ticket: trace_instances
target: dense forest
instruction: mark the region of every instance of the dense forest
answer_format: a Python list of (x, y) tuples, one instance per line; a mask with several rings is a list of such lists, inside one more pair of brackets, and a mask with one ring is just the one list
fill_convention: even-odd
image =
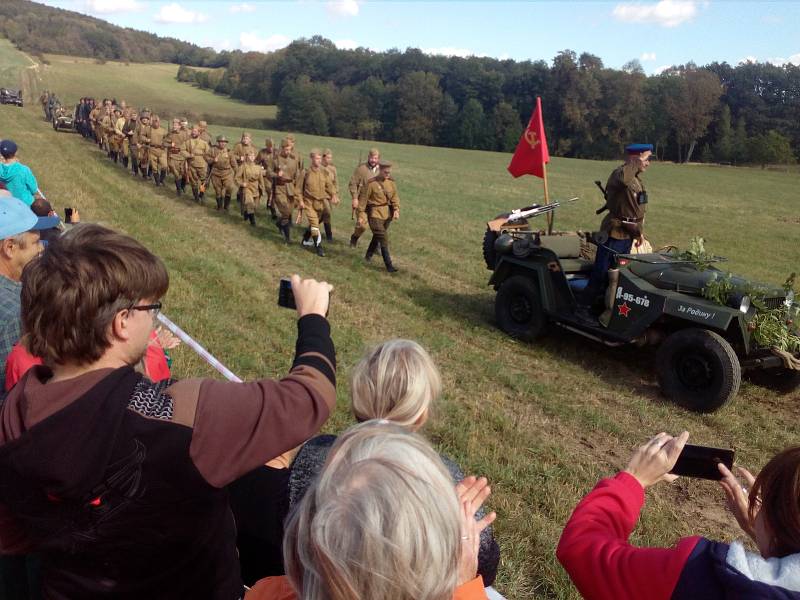
[(278, 105), (278, 128), (315, 134), (487, 150), (512, 151), (537, 97), (541, 95), (550, 150), (553, 155), (586, 158), (617, 158), (625, 144), (632, 140), (654, 142), (659, 159), (765, 165), (793, 163), (800, 152), (800, 66), (762, 63), (681, 65), (648, 77), (636, 59), (617, 69), (607, 68), (596, 55), (563, 50), (550, 61), (517, 61), (478, 57), (449, 57), (428, 55), (415, 48), (377, 52), (367, 49), (341, 50), (324, 37), (301, 39), (274, 53), (223, 52), (112, 25), (99, 19), (22, 0), (4, 0), (0, 5), (0, 32), (23, 50), (34, 53), (48, 52), (127, 61), (161, 61), (179, 63), (178, 80), (249, 102)]

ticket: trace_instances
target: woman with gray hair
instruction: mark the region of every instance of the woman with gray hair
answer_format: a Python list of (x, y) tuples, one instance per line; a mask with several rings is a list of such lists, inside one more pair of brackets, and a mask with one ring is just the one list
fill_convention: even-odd
[[(417, 431), (427, 422), (433, 402), (441, 395), (441, 376), (429, 354), (416, 342), (403, 339), (392, 339), (369, 349), (353, 370), (351, 376), (351, 406), (354, 417), (360, 422), (376, 419), (384, 419), (413, 432)], [(292, 464), (289, 479), (289, 504), (292, 508), (301, 500), (323, 466), (336, 437), (332, 435), (320, 435), (311, 439), (302, 446)], [(481, 532), (478, 571), (487, 587), (495, 581), (500, 555), (499, 547), (493, 537), (490, 526)], [(457, 483), (464, 479), (464, 473), (456, 463), (444, 456), (439, 457), (450, 474), (453, 482)], [(480, 511), (477, 518), (484, 517)]]
[(494, 512), (476, 521), (474, 514), (491, 492), (485, 479), (468, 478), (456, 486), (436, 453), (424, 438), (405, 429), (382, 420), (363, 423), (348, 430), (338, 439), (322, 472), (289, 519), (284, 540), (284, 555), (288, 575), (261, 579), (246, 596), (246, 600), (476, 600), (487, 598), (480, 576), (476, 577), (478, 536), (495, 518)]

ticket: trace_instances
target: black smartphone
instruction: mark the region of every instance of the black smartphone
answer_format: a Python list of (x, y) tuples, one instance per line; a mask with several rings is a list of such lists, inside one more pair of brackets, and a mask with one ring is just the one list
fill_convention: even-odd
[(296, 306), (291, 284), (291, 280), (288, 278), (281, 278), (279, 285), (278, 306), (291, 309), (296, 309)]
[(73, 208), (69, 207), (64, 208), (65, 217), (64, 222), (68, 224), (72, 223), (73, 212)]
[(720, 480), (722, 476), (717, 465), (722, 462), (728, 469), (732, 469), (735, 456), (734, 450), (692, 445), (686, 444), (683, 449), (675, 465), (669, 473), (677, 475), (712, 480)]

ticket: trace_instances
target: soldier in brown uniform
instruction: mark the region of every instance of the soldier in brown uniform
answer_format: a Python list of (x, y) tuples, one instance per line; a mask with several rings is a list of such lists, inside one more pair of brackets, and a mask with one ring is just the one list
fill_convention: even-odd
[(322, 246), (322, 236), (320, 230), (320, 222), (326, 217), (330, 220), (330, 204), (335, 192), (333, 185), (327, 170), (322, 167), (322, 153), (317, 149), (312, 149), (309, 156), (311, 165), (304, 173), (302, 187), (302, 197), (299, 204), (300, 210), (304, 212), (308, 225), (308, 230), (304, 236), (303, 245), (314, 245), (318, 256), (325, 256)]
[(129, 120), (130, 114), (130, 110), (126, 108), (122, 110), (115, 124), (115, 133), (119, 139), (119, 147), (118, 156), (119, 160), (126, 169), (128, 165), (129, 143), (129, 139), (125, 131), (125, 125)]
[(94, 105), (89, 114), (90, 128), (95, 141), (99, 145), (101, 144), (100, 125), (103, 110), (100, 105)]
[(261, 149), (256, 156), (255, 162), (264, 170), (267, 186), (266, 197), (267, 195), (267, 206), (270, 212), (273, 221), (277, 219), (277, 213), (272, 200), (272, 196), (273, 180), (269, 177), (269, 173), (274, 171), (273, 164), (276, 158), (276, 150), (272, 138), (266, 138), (264, 148)]
[(259, 201), (265, 190), (266, 186), (263, 174), (263, 170), (260, 166), (255, 164), (255, 158), (256, 154), (255, 149), (248, 149), (245, 154), (245, 162), (239, 166), (236, 175), (236, 183), (239, 187), (242, 193), (243, 203), (243, 216), (245, 220), (250, 222), (251, 226), (255, 226), (255, 212), (258, 205)]
[(356, 224), (350, 240), (350, 247), (355, 248), (361, 235), (363, 234), (367, 227), (367, 223), (364, 210), (359, 207), (364, 200), (367, 184), (369, 180), (377, 176), (379, 172), (380, 153), (377, 148), (370, 149), (366, 163), (358, 165), (354, 171), (350, 179), (348, 188), (351, 196), (352, 210), (358, 215)]
[(199, 131), (199, 138), (204, 141), (211, 146), (211, 137), (207, 130), (208, 126), (206, 120), (200, 120), (197, 124)]
[(210, 149), (206, 155), (206, 159), (210, 166), (210, 179), (215, 190), (217, 210), (229, 210), (232, 194), (236, 193), (237, 187), (235, 180), (237, 165), (232, 153), (227, 147), (228, 140), (224, 135), (218, 135), (216, 141), (216, 146)]
[(134, 134), (134, 140), (138, 150), (138, 157), (139, 171), (142, 177), (146, 178), (150, 176), (149, 159), (149, 151), (148, 147), (150, 140), (150, 133), (151, 129), (150, 120), (150, 114), (148, 110), (143, 110), (139, 120), (139, 124)]
[(196, 126), (192, 128), (190, 138), (183, 145), (182, 152), (187, 161), (187, 180), (191, 187), (195, 201), (202, 203), (205, 189), (205, 183), (207, 176), (209, 164), (206, 160), (206, 156), (210, 149), (210, 147), (204, 140), (200, 139), (200, 129)]
[(290, 144), (289, 153), (292, 158), (296, 160), (299, 169), (302, 171), (305, 169), (303, 157), (299, 155), (296, 146), (296, 139), (294, 134), (290, 133), (286, 135), (286, 140), (288, 140)]
[(122, 110), (118, 107), (112, 111), (110, 123), (109, 140), (109, 146), (111, 157), (115, 163), (121, 162), (120, 161), (122, 154), (124, 138), (121, 128), (124, 124), (124, 119), (122, 116)]
[(167, 151), (164, 143), (167, 132), (160, 124), (160, 118), (156, 115), (152, 115), (151, 120), (150, 139), (148, 147), (149, 165), (156, 186), (163, 186), (165, 181), (168, 167), (167, 156)]
[(113, 134), (113, 109), (109, 106), (104, 106), (100, 122), (100, 130), (101, 146), (106, 152), (108, 157), (112, 158), (112, 151), (110, 143), (111, 134)]
[(252, 150), (255, 155), (257, 151), (252, 143), (252, 139), (250, 134), (245, 131), (242, 135), (241, 140), (234, 147), (233, 154), (238, 166), (244, 163), (246, 158), (246, 154)]
[(333, 195), (330, 202), (327, 210), (323, 219), (323, 224), (325, 229), (327, 242), (332, 242), (333, 240), (331, 220), (332, 207), (339, 204), (338, 172), (336, 167), (333, 163), (333, 157), (331, 149), (324, 149), (322, 159), (322, 165), (328, 174), (334, 189)]
[(391, 176), (391, 162), (382, 162), (379, 166), (380, 170), (378, 176), (370, 180), (366, 187), (364, 202), (359, 202), (359, 219), (366, 218), (373, 236), (365, 256), (366, 261), (370, 260), (379, 246), (387, 271), (391, 273), (398, 271), (393, 265), (389, 251), (388, 236), (388, 229), (392, 221), (399, 219), (400, 210), (399, 197), (395, 183)]
[(138, 126), (138, 113), (132, 109), (122, 128), (123, 133), (126, 138), (126, 144), (128, 148), (128, 153), (124, 159), (124, 164), (126, 167), (130, 164), (134, 175), (136, 175), (138, 171), (138, 163), (137, 148), (134, 143), (134, 137), (135, 131)]
[(181, 139), (183, 143), (191, 137), (191, 128), (187, 119), (182, 117), (179, 121), (179, 125), (180, 127), (179, 131)]
[(185, 141), (184, 135), (181, 129), (181, 122), (177, 119), (173, 119), (170, 132), (164, 137), (164, 143), (167, 153), (167, 161), (170, 172), (174, 178), (177, 196), (181, 196), (185, 190), (186, 180), (186, 159), (181, 150)]
[(626, 152), (626, 162), (614, 170), (609, 177), (605, 188), (607, 214), (601, 224), (601, 234), (603, 241), (598, 247), (593, 270), (586, 288), (581, 298), (584, 309), (582, 316), (586, 317), (585, 307), (591, 307), (602, 295), (608, 284), (608, 271), (616, 254), (629, 254), (635, 239), (639, 244), (643, 234), (643, 225), (647, 200), (647, 193), (640, 176), (648, 167), (653, 148), (652, 144), (631, 144), (625, 148)]
[(279, 214), (276, 224), (279, 230), (283, 233), (286, 243), (290, 244), (290, 230), (292, 222), (292, 213), (294, 208), (296, 194), (300, 193), (301, 173), (295, 160), (289, 154), (290, 143), (285, 138), (281, 143), (281, 151), (273, 166), (273, 170), (268, 174), (269, 178), (275, 178), (273, 202)]

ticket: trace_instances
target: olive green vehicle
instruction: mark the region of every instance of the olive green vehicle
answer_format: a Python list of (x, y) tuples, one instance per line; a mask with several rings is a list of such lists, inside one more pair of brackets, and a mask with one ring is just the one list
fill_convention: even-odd
[[(767, 349), (757, 347), (748, 326), (756, 312), (743, 292), (733, 291), (724, 307), (705, 298), (701, 294), (708, 282), (723, 273), (713, 266), (701, 271), (692, 261), (681, 260), (673, 253), (617, 255), (605, 299), (605, 311), (598, 319), (588, 318), (578, 310), (576, 299), (587, 283), (593, 264), (592, 256), (597, 243), (592, 235), (579, 232), (550, 234), (532, 231), (526, 220), (553, 208), (533, 206), (499, 216), (488, 223), (483, 246), (487, 268), (494, 271), (488, 283), (496, 290), (495, 310), (497, 325), (510, 336), (531, 342), (556, 326), (608, 347), (657, 345), (655, 368), (662, 391), (670, 399), (697, 412), (713, 412), (734, 398), (739, 390), (743, 370), (763, 370), (768, 381), (793, 389), (800, 385), (800, 372), (785, 369), (783, 360)], [(765, 301), (769, 308), (783, 307), (796, 318), (799, 308), (792, 293), (779, 288), (768, 292)], [(747, 281), (733, 277), (734, 290), (747, 290)]]

